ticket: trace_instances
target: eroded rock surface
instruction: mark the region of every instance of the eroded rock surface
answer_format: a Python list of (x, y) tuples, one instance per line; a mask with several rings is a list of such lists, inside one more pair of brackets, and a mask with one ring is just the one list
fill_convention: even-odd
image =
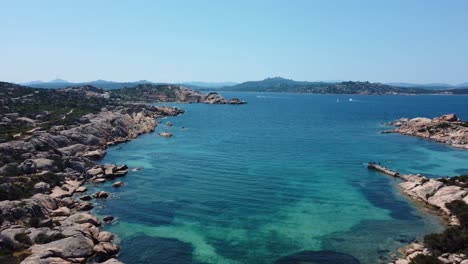
[(463, 122), (454, 114), (447, 114), (432, 119), (419, 117), (411, 119), (403, 118), (388, 124), (396, 126), (395, 130), (385, 131), (388, 132), (392, 132), (424, 138), (447, 144), (459, 148), (468, 149), (468, 122)]

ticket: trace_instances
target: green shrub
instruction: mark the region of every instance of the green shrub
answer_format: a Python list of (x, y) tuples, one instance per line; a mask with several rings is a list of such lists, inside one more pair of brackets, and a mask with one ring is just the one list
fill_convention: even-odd
[(35, 243), (40, 244), (44, 244), (49, 243), (53, 241), (59, 240), (65, 238), (65, 236), (61, 233), (55, 233), (51, 235), (50, 236), (44, 233), (41, 233), (37, 235), (35, 239)]
[(436, 257), (431, 255), (427, 255), (419, 254), (411, 260), (410, 264), (444, 264)]
[(40, 218), (36, 217), (31, 217), (33, 218), (30, 218), (28, 222), (28, 226), (31, 227), (37, 228), (38, 227), (40, 222)]
[(435, 126), (438, 128), (444, 129), (450, 127), (451, 125), (447, 123), (441, 123)]
[(32, 242), (28, 235), (25, 233), (17, 233), (14, 237), (15, 240), (23, 244), (28, 245), (32, 245)]
[(466, 233), (466, 229), (468, 229), (468, 206), (464, 201), (460, 200), (456, 200), (446, 204), (447, 210), (448, 208), (451, 212), (453, 214), (460, 220), (460, 224), (462, 228), (464, 228)]
[(443, 233), (439, 234), (429, 234), (424, 237), (424, 243), (427, 247), (433, 251), (438, 252), (446, 252), (453, 253), (464, 249), (466, 244), (465, 240), (465, 235), (461, 227), (448, 227)]
[(460, 175), (462, 176), (458, 176), (447, 178), (443, 178), (438, 180), (448, 185), (452, 185), (459, 186), (464, 188), (468, 188), (468, 175)]

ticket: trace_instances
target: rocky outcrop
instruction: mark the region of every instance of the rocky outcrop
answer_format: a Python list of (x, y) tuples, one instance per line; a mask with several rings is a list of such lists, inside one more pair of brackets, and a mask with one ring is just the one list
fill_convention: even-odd
[[(8, 182), (0, 182), (1, 199), (15, 199), (36, 193), (32, 198), (0, 201), (0, 249), (19, 250), (27, 249), (32, 254), (21, 263), (84, 263), (92, 258), (99, 262), (120, 263), (113, 258), (119, 251), (119, 247), (112, 243), (114, 236), (107, 232), (99, 232), (100, 221), (94, 216), (81, 212), (91, 210), (94, 206), (90, 201), (92, 197), (84, 194), (77, 202), (72, 196), (76, 193), (86, 192), (86, 187), (80, 185), (85, 181), (101, 182), (126, 175), (128, 171), (127, 165), (96, 164), (95, 160), (103, 157), (108, 146), (127, 141), (141, 134), (153, 131), (156, 125), (156, 118), (168, 115), (178, 115), (184, 111), (169, 107), (156, 107), (140, 105), (129, 105), (104, 109), (96, 114), (90, 114), (83, 117), (84, 123), (80, 125), (52, 129), (48, 132), (40, 131), (31, 132), (30, 137), (0, 144), (0, 175), (2, 180), (8, 179)], [(110, 195), (106, 192), (101, 191), (94, 194), (95, 198), (106, 198)], [(23, 194), (17, 190), (26, 190)]]
[[(460, 220), (447, 206), (455, 201), (468, 201), (468, 190), (466, 187), (465, 182), (459, 181), (460, 177), (455, 177), (451, 181), (445, 178), (437, 179), (428, 178), (421, 175), (405, 175), (389, 169), (371, 162), (367, 168), (376, 170), (386, 174), (403, 180), (399, 185), (403, 193), (416, 200), (421, 201), (432, 207), (438, 209), (448, 221), (450, 225), (456, 226), (460, 225)], [(467, 256), (460, 254), (437, 252), (437, 254), (420, 243), (413, 243), (402, 250), (403, 258), (398, 259), (391, 264), (410, 264), (414, 258), (419, 255), (429, 255), (438, 258), (443, 263), (464, 263), (468, 264), (468, 261), (463, 262)]]
[[(101, 158), (105, 155), (105, 147), (127, 141), (141, 134), (153, 131), (156, 125), (156, 118), (169, 115), (177, 115), (184, 112), (176, 108), (166, 107), (157, 107), (141, 105), (128, 105), (104, 109), (96, 114), (89, 114), (83, 117), (84, 124), (56, 130), (52, 129), (48, 132), (40, 131), (33, 133), (29, 138), (0, 143), (0, 176), (10, 176), (0, 181), (0, 200), (21, 198), (35, 192), (46, 193), (50, 189), (53, 197), (59, 197), (68, 196), (75, 191), (76, 187), (63, 185), (57, 188), (58, 184), (71, 180), (80, 181), (84, 178), (95, 177), (112, 178), (122, 176), (128, 172), (128, 168), (103, 168), (102, 176), (97, 172), (100, 168), (93, 168), (95, 164), (94, 160)], [(23, 193), (25, 182), (31, 186)], [(45, 176), (47, 172), (51, 176)]]
[[(116, 89), (111, 91), (111, 97), (120, 100), (140, 102), (178, 102), (195, 103), (218, 104), (227, 104), (230, 102), (216, 92), (211, 92), (207, 94), (178, 85), (167, 85), (145, 84), (141, 84), (135, 87), (122, 89)], [(234, 98), (232, 104), (246, 103)]]
[(172, 137), (172, 134), (168, 132), (161, 132), (160, 131), (159, 136), (164, 137)]
[(246, 104), (246, 102), (241, 100), (237, 98), (233, 98), (229, 100), (228, 103), (229, 104), (239, 105), (242, 104)]
[(404, 193), (414, 199), (422, 201), (429, 205), (442, 210), (447, 216), (451, 218), (452, 224), (457, 224), (457, 219), (452, 216), (450, 210), (446, 208), (446, 204), (456, 200), (462, 200), (468, 196), (468, 190), (459, 186), (450, 186), (437, 179), (430, 179), (420, 175), (402, 175), (401, 178), (405, 181), (399, 184), (399, 185)]
[[(119, 247), (110, 242), (115, 238), (111, 233), (98, 230), (101, 223), (98, 219), (91, 215), (82, 213), (78, 213), (64, 219), (56, 228), (61, 231), (59, 239), (47, 243), (35, 244), (28, 249), (32, 254), (20, 263), (24, 264), (35, 263), (86, 263), (90, 257), (98, 258), (100, 262), (113, 258), (119, 251)], [(105, 249), (101, 249), (103, 242), (106, 246)]]
[(419, 117), (411, 119), (403, 118), (388, 124), (397, 127), (393, 130), (383, 132), (385, 133), (399, 133), (403, 135), (409, 135), (428, 139), (453, 146), (459, 148), (468, 149), (468, 122), (463, 122), (454, 114), (447, 114), (432, 119)]

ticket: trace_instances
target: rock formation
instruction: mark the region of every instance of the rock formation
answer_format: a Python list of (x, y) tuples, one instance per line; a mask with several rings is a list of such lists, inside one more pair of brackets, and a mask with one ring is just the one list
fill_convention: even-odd
[(411, 119), (403, 118), (388, 124), (396, 126), (395, 130), (385, 131), (385, 133), (397, 133), (424, 138), (432, 140), (459, 148), (468, 149), (468, 122), (463, 122), (454, 114), (447, 114), (432, 119), (419, 117)]

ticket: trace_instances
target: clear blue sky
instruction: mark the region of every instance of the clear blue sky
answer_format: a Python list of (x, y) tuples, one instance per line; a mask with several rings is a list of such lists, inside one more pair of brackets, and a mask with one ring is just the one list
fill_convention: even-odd
[(303, 80), (366, 80), (378, 82), (409, 82), (426, 83), (437, 82), (458, 83), (468, 81), (468, 1), (462, 0), (413, 0), (324, 1), (304, 0), (250, 0), (216, 1), (206, 0), (180, 1), (176, 0), (158, 1), (42, 1), (0, 0), (0, 80), (18, 82), (59, 78), (75, 81), (83, 81), (99, 79), (126, 81), (142, 79), (167, 82), (184, 81), (235, 81), (256, 80), (274, 76)]

